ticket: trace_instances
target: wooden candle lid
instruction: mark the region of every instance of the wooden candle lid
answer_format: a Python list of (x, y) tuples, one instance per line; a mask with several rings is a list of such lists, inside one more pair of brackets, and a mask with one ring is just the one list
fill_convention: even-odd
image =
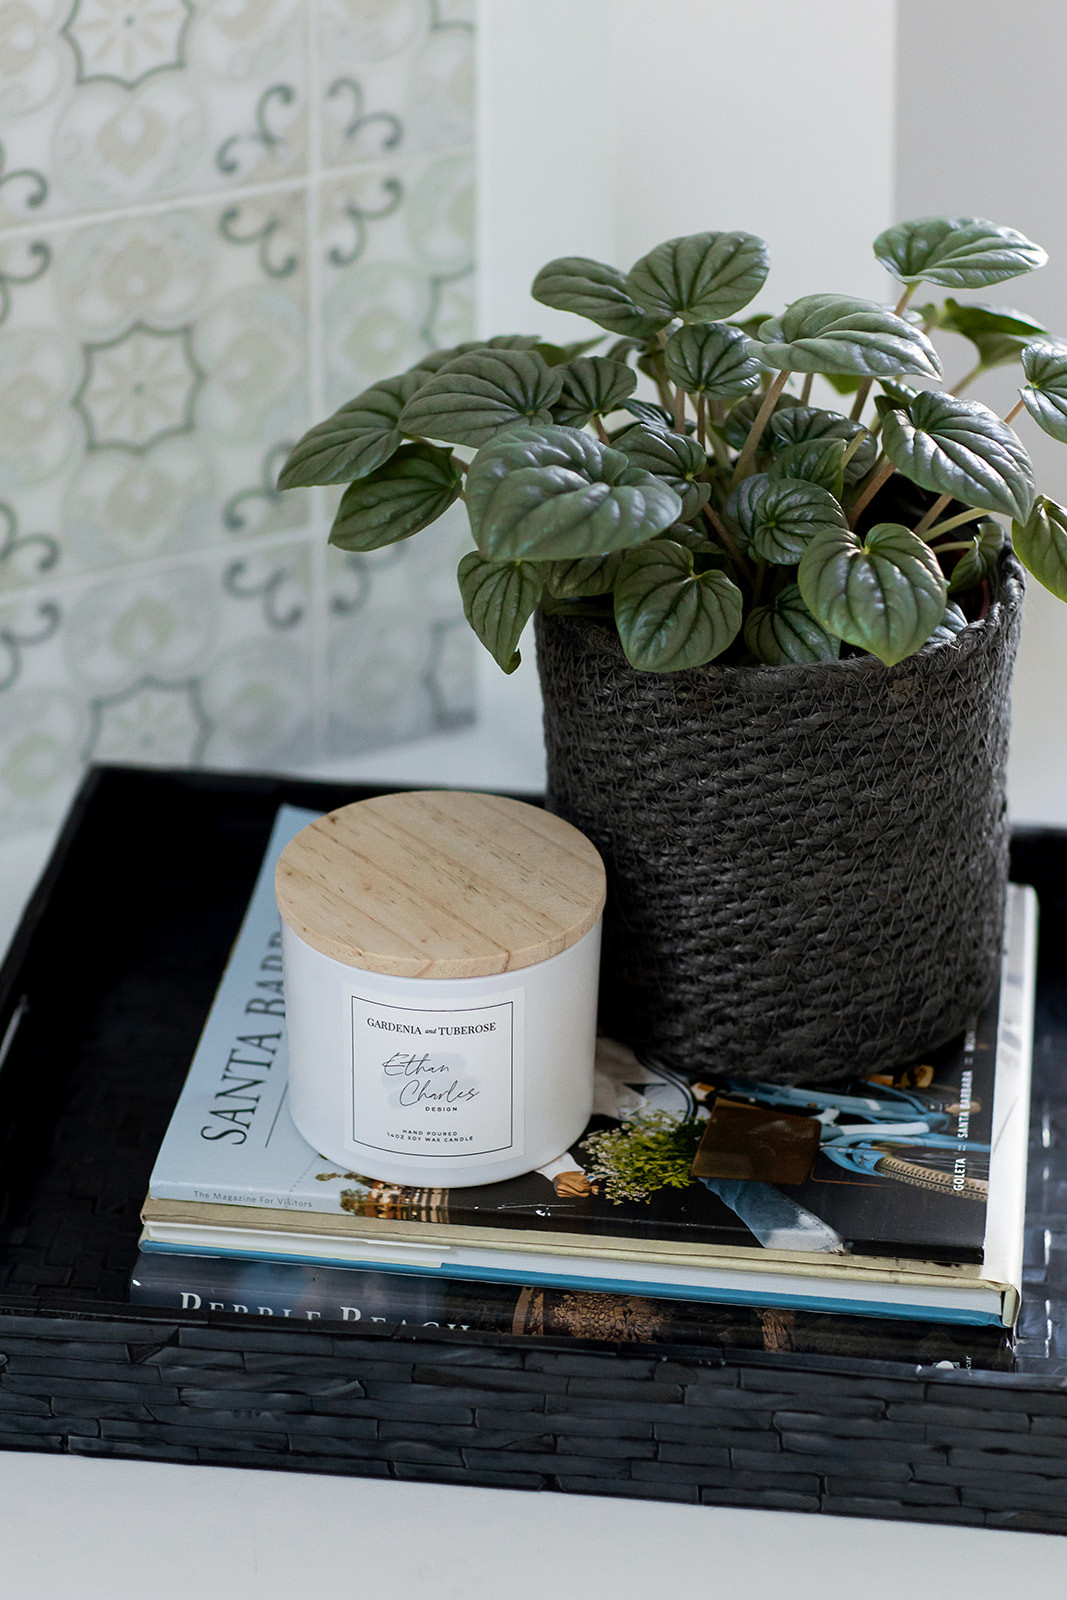
[(276, 872), (276, 895), (281, 916), (297, 935), (318, 952), (358, 969), (402, 977), (450, 979), (484, 976), (532, 966), (571, 947), (596, 924), (605, 900), (605, 872), (597, 849), (575, 827), (537, 807), (493, 795), (455, 791), (415, 791), (361, 801), (334, 811), (306, 826), (283, 850)]

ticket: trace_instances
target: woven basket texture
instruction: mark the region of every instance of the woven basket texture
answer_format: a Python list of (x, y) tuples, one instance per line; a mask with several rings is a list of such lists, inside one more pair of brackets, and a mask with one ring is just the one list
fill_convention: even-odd
[(827, 1083), (902, 1066), (953, 1037), (972, 1021), (998, 975), (1008, 850), (1005, 780), (1012, 674), (1022, 606), (1022, 572), (1011, 553), (1004, 557), (986, 614), (955, 637), (889, 668), (870, 656), (788, 667), (703, 668), (670, 674), (639, 673), (628, 665), (613, 629), (588, 620), (538, 615), (536, 644), (543, 692), (549, 807), (587, 833), (605, 857), (609, 882), (602, 964), (601, 1024), (608, 1030), (693, 1076), (730, 1072), (784, 1082)]

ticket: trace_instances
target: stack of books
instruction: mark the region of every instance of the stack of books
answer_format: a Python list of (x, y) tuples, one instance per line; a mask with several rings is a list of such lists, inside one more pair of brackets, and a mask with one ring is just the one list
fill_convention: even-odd
[(442, 1189), (402, 1187), (336, 1168), (303, 1141), (288, 1115), (283, 982), (272, 873), (281, 848), (314, 814), (286, 806), (279, 814), (255, 891), (153, 1171), (130, 1295), (140, 1303), (316, 1320), (435, 1326), (662, 1343), (700, 1343), (989, 1366), (1007, 1365), (1020, 1294), (1036, 931), (1033, 891), (1010, 889), (1004, 967), (999, 992), (963, 1039), (893, 1078), (829, 1091), (762, 1084), (731, 1076), (695, 1084), (607, 1039), (599, 1044), (593, 1119), (581, 1141), (539, 1171), (487, 1187)]

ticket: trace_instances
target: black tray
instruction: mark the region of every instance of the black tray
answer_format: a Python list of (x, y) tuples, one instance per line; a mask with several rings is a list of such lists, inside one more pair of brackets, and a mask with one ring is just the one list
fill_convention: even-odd
[(148, 1176), (261, 859), (279, 802), (328, 808), (377, 791), (275, 779), (98, 767), (89, 776), (0, 974), (0, 1446), (15, 1448), (535, 1488), (1067, 1532), (1067, 1074), (1067, 833), (1030, 831), (1015, 838), (1014, 877), (1037, 885), (1042, 911), (1025, 1303), (1016, 1372), (977, 1372), (784, 1352), (613, 1344), (409, 1329), (380, 1333), (338, 1324), (300, 1327), (218, 1313), (161, 1311), (124, 1303)]

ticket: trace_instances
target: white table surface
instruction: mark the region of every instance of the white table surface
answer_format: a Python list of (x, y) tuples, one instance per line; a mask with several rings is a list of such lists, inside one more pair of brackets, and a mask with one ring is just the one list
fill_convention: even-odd
[[(375, 1600), (655, 1600), (670, 1596), (782, 1596), (790, 1600), (891, 1600), (906, 1592), (997, 1600), (1018, 1585), (1052, 1600), (1067, 1589), (1067, 1538), (917, 1524), (576, 1496), (0, 1451), (0, 1600), (70, 1596), (78, 1600), (292, 1599), (295, 1594), (373, 1595)], [(321, 776), (537, 791), (543, 782), (535, 690), (526, 674), (503, 695), (489, 685), (481, 725), (468, 733), (385, 751), (321, 772)], [(50, 846), (47, 829), (0, 850), (0, 943), (5, 945)]]

